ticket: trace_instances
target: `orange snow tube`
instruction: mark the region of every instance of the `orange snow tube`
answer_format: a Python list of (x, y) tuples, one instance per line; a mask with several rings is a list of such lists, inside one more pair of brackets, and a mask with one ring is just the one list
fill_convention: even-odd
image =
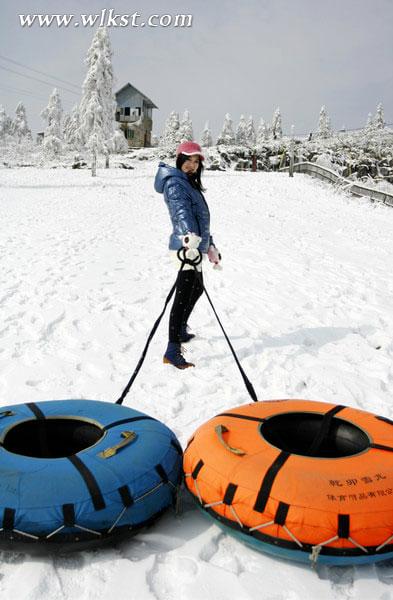
[(255, 547), (281, 557), (332, 564), (368, 563), (393, 557), (393, 421), (367, 412), (344, 406), (304, 400), (275, 400), (244, 405), (219, 414), (200, 427), (190, 440), (184, 455), (185, 484), (201, 509), (217, 520), (230, 532)]

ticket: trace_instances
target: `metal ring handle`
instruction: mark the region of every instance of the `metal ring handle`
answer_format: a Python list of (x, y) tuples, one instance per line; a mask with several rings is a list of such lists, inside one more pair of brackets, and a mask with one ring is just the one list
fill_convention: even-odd
[(228, 433), (230, 431), (225, 426), (220, 424), (215, 427), (215, 432), (218, 437), (218, 438), (221, 443), (225, 448), (227, 450), (236, 455), (241, 456), (245, 456), (246, 452), (240, 449), (231, 446), (224, 440), (223, 435), (224, 433)]

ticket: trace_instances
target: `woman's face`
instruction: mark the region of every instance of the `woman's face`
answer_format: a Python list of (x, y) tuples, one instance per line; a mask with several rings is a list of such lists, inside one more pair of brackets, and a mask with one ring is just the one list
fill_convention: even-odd
[(184, 173), (189, 174), (195, 174), (197, 171), (199, 165), (200, 159), (199, 154), (194, 154), (196, 155), (192, 155), (182, 164), (181, 169)]

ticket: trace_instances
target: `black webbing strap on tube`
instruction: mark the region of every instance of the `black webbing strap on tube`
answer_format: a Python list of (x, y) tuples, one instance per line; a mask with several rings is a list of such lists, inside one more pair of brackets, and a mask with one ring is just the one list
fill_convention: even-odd
[(103, 427), (103, 431), (107, 431), (112, 428), (123, 424), (144, 420), (151, 420), (155, 421), (156, 419), (147, 415), (142, 415), (144, 416), (140, 416), (122, 419), (108, 424)]
[(42, 458), (47, 457), (51, 457), (51, 454), (49, 450), (48, 438), (46, 428), (45, 416), (42, 411), (35, 403), (31, 402), (32, 403), (26, 403), (26, 405), (31, 411), (39, 422), (38, 427), (38, 437), (41, 455)]
[(348, 514), (338, 514), (337, 534), (339, 538), (344, 539), (348, 539), (348, 538), (350, 534), (350, 515)]
[(258, 512), (263, 513), (270, 495), (273, 484), (278, 473), (290, 456), (290, 452), (282, 451), (280, 453), (273, 462), (268, 469), (264, 475), (253, 509)]
[(4, 509), (2, 527), (5, 531), (11, 531), (14, 529), (15, 519), (15, 515), (16, 511), (15, 509), (6, 507)]
[(83, 462), (80, 458), (75, 455), (66, 457), (73, 465), (80, 475), (84, 481), (87, 488), (90, 494), (93, 505), (96, 511), (101, 510), (105, 508), (106, 504), (102, 494), (99, 486), (93, 474), (90, 470)]
[(328, 411), (323, 417), (320, 429), (314, 439), (308, 451), (307, 456), (316, 456), (320, 448), (323, 443), (327, 438), (329, 434), (332, 421), (335, 414), (336, 414), (345, 408), (345, 406), (337, 405)]
[(31, 411), (38, 420), (43, 420), (45, 419), (45, 415), (44, 414), (41, 410), (35, 403), (31, 402), (32, 403), (26, 403), (26, 405)]

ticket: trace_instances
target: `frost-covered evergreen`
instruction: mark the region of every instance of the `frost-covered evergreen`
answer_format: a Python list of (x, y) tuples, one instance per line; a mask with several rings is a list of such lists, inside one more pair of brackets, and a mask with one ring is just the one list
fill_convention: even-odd
[(376, 129), (382, 129), (385, 127), (384, 112), (383, 107), (381, 103), (379, 103), (377, 107), (376, 114), (374, 120), (374, 124)]
[(271, 127), (271, 134), (274, 140), (275, 139), (281, 139), (282, 137), (282, 121), (281, 116), (280, 109), (278, 106), (273, 115)]
[(256, 142), (256, 136), (253, 119), (252, 115), (250, 115), (246, 126), (246, 142), (248, 146), (254, 146)]
[(63, 146), (63, 140), (61, 127), (61, 123), (63, 111), (60, 97), (56, 87), (50, 96), (47, 107), (41, 112), (41, 117), (48, 122), (44, 133), (43, 150), (48, 157), (53, 157), (61, 153)]
[(160, 147), (169, 152), (173, 152), (179, 142), (180, 136), (180, 132), (179, 130), (180, 126), (179, 115), (176, 111), (172, 111), (168, 117), (165, 122), (163, 133), (160, 139), (159, 144)]
[(244, 116), (243, 113), (240, 117), (240, 119), (236, 129), (236, 144), (240, 146), (246, 146), (247, 144), (247, 124)]
[(327, 113), (325, 106), (322, 106), (320, 111), (319, 118), (317, 134), (320, 138), (326, 139), (332, 136), (332, 132), (331, 126), (330, 119)]
[(206, 121), (204, 129), (201, 136), (201, 146), (206, 147), (210, 147), (213, 145), (213, 141), (209, 124), (209, 121)]
[(366, 137), (370, 138), (370, 136), (372, 136), (376, 133), (376, 129), (374, 119), (372, 115), (372, 113), (368, 113), (367, 121), (364, 130)]
[(7, 115), (5, 110), (3, 106), (1, 104), (0, 107), (0, 140), (4, 140), (7, 136), (11, 135), (12, 123), (12, 119)]
[(256, 144), (258, 145), (262, 145), (267, 142), (265, 141), (268, 139), (269, 133), (268, 128), (263, 118), (261, 117), (257, 131), (256, 138)]
[(109, 166), (109, 154), (113, 149), (114, 119), (116, 104), (113, 92), (113, 85), (112, 52), (107, 28), (99, 27), (96, 32), (87, 54), (86, 62), (88, 70), (83, 86), (82, 98), (79, 107), (80, 130), (83, 143), (92, 154), (92, 175), (96, 175), (96, 163), (97, 155), (103, 153), (106, 158), (106, 166)]
[(65, 132), (66, 132), (71, 120), (71, 114), (69, 113), (64, 113), (62, 121), (62, 136), (65, 141), (66, 141), (66, 137)]
[(333, 131), (331, 123), (331, 119), (329, 115), (327, 117), (327, 124), (328, 130), (330, 133), (331, 136), (333, 132)]
[(179, 130), (179, 142), (187, 141), (191, 141), (194, 139), (193, 134), (193, 127), (189, 112), (188, 110), (185, 110), (183, 117), (180, 123)]
[(67, 119), (64, 120), (63, 125), (63, 136), (65, 141), (70, 148), (71, 149), (79, 151), (82, 148), (83, 144), (82, 134), (80, 126), (79, 111), (78, 105), (75, 105)]
[(113, 136), (113, 150), (115, 153), (122, 154), (127, 153), (129, 148), (128, 143), (125, 137), (124, 132), (119, 125)]
[(229, 113), (226, 113), (225, 117), (222, 130), (217, 140), (217, 145), (230, 145), (235, 144), (236, 139), (233, 128), (233, 123)]
[(32, 142), (32, 136), (31, 131), (28, 125), (25, 106), (22, 102), (19, 102), (16, 108), (15, 113), (15, 118), (12, 122), (11, 129), (11, 134), (19, 144), (22, 142)]

